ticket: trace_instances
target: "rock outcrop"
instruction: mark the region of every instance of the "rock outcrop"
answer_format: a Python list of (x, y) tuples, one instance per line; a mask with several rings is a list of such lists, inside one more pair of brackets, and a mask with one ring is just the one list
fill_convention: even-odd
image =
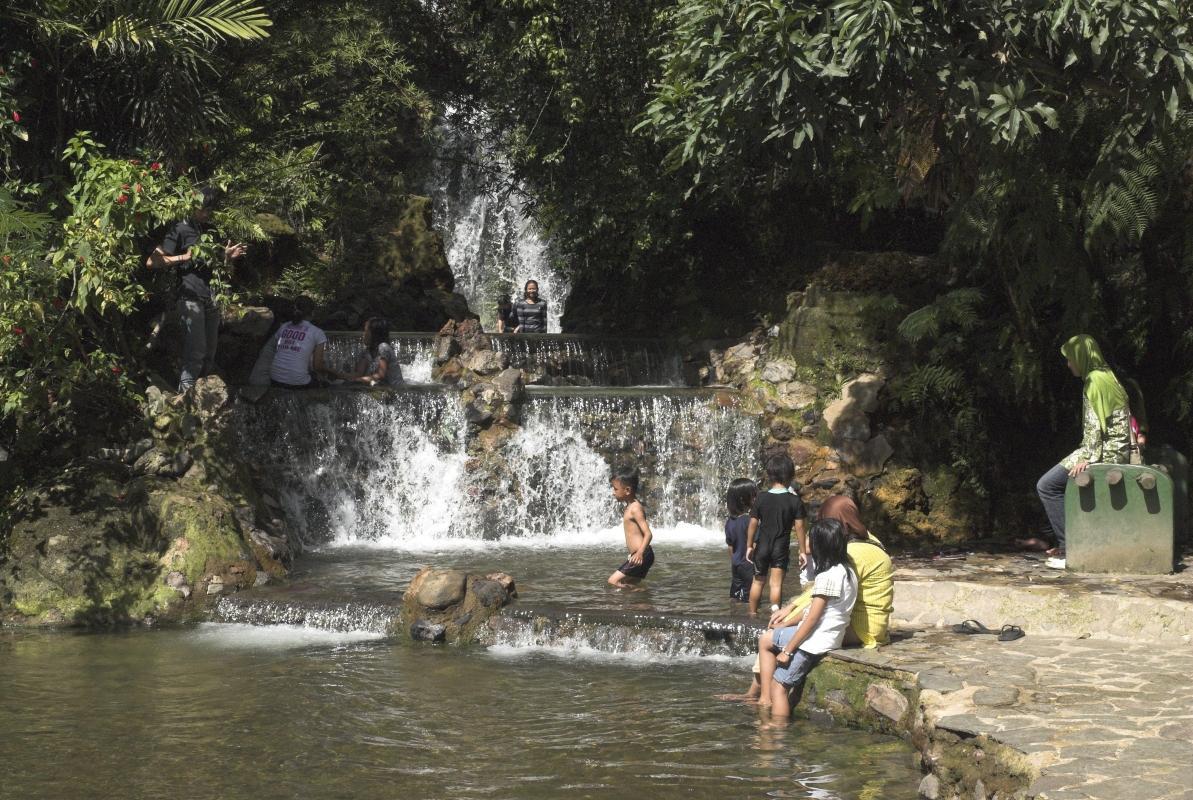
[[(849, 292), (831, 279), (832, 271), (825, 267), (826, 286), (816, 284), (790, 296), (787, 316), (768, 330), (757, 330), (744, 340), (708, 352), (707, 383), (733, 386), (741, 392), (743, 409), (760, 415), (764, 432), (763, 454), (788, 453), (795, 463), (803, 498), (815, 504), (832, 494), (849, 494), (857, 499), (876, 535), (907, 544), (928, 544), (961, 540), (974, 535), (978, 514), (945, 465), (921, 463), (922, 453), (909, 453), (904, 446), (915, 423), (892, 412), (887, 395), (889, 378), (898, 372), (901, 355), (893, 349), (894, 327), (906, 309), (890, 294)], [(853, 254), (839, 260), (860, 285), (868, 264), (879, 274), (878, 287), (897, 286), (899, 254)], [(905, 269), (917, 275), (926, 271), (924, 259), (904, 256)]]
[(404, 596), (402, 613), (403, 629), (402, 634), (416, 641), (441, 642), (452, 644), (469, 644), (478, 640), (478, 633), (498, 611), (517, 596), (513, 578), (504, 573), (475, 575), (456, 570), (446, 570), (424, 567), (412, 580)]
[(0, 618), (11, 624), (46, 625), (108, 625), (184, 616), (207, 598), (286, 576), (292, 559), (292, 548), (278, 513), (277, 501), (257, 488), (249, 468), (239, 456), (227, 426), (230, 403), (227, 386), (216, 376), (201, 378), (188, 396), (171, 396), (151, 386), (144, 407), (147, 435), (125, 448), (104, 450), (98, 458), (75, 464), (51, 484), (27, 491), (13, 510), (14, 523), (6, 541), (0, 541)]
[(446, 258), (441, 234), (432, 227), (432, 203), (429, 197), (410, 195), (404, 198), (392, 224), (374, 234), (375, 260), (360, 269), (336, 296), (331, 315), (317, 316), (316, 321), (328, 329), (358, 329), (368, 316), (378, 314), (387, 316), (394, 330), (436, 330), (448, 320), (460, 321), (476, 317), (469, 309), (464, 296), (454, 293), (454, 278)]

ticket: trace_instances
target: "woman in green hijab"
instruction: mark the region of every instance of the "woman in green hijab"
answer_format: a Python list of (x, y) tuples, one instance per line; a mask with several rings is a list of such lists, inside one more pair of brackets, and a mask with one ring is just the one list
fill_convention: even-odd
[(1130, 413), (1127, 394), (1107, 364), (1096, 341), (1091, 336), (1083, 334), (1072, 337), (1060, 349), (1072, 374), (1084, 380), (1083, 405), (1083, 435), (1081, 445), (1038, 480), (1037, 490), (1056, 538), (1056, 547), (1049, 552), (1048, 566), (1061, 569), (1065, 567), (1065, 534), (1064, 497), (1068, 480), (1087, 469), (1091, 463), (1127, 463), (1130, 455)]

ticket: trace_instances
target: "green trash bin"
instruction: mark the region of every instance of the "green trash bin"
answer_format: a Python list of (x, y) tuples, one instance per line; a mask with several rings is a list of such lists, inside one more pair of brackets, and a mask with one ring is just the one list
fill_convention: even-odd
[(1162, 574), (1172, 573), (1174, 561), (1174, 501), (1172, 480), (1160, 470), (1144, 466), (1097, 464), (1088, 467), (1089, 484), (1082, 486), (1074, 479), (1069, 480), (1065, 495), (1067, 569), (1096, 573)]

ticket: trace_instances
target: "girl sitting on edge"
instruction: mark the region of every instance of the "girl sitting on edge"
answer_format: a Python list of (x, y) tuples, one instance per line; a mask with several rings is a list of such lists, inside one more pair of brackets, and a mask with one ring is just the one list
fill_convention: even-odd
[(384, 318), (375, 316), (368, 319), (365, 324), (362, 336), (363, 349), (358, 356), (353, 371), (338, 375), (345, 381), (363, 383), (370, 386), (378, 384), (396, 386), (403, 384), (401, 368), (397, 361), (392, 345), (388, 341), (390, 333), (388, 321)]
[(777, 626), (763, 634), (759, 641), (760, 684), (764, 692), (769, 692), (772, 718), (784, 719), (790, 716), (792, 706), (798, 703), (806, 677), (828, 652), (842, 645), (858, 591), (858, 582), (847, 553), (846, 527), (837, 519), (822, 519), (812, 526), (809, 535), (815, 578), (809, 608), (798, 623), (779, 617), (787, 613), (786, 608), (776, 612), (771, 622)]

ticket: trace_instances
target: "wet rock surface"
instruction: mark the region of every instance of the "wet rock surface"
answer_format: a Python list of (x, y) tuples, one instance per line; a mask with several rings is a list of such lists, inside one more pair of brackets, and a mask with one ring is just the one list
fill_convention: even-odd
[(482, 576), (470, 574), (457, 570), (441, 570), (426, 566), (412, 579), (402, 599), (401, 627), (403, 632), (415, 641), (445, 642), (451, 644), (471, 644), (476, 640), (494, 614), (516, 597), (513, 578), (503, 573)]
[(259, 488), (226, 429), (231, 403), (227, 386), (218, 376), (200, 378), (192, 392), (182, 397), (151, 386), (143, 409), (147, 437), (115, 452), (112, 459), (81, 462), (66, 470), (55, 483), (29, 490), (16, 504), (13, 529), (0, 548), (0, 619), (10, 624), (57, 626), (118, 624), (189, 615), (204, 600), (286, 576), (294, 555), (284, 527), (267, 501), (278, 502)]

